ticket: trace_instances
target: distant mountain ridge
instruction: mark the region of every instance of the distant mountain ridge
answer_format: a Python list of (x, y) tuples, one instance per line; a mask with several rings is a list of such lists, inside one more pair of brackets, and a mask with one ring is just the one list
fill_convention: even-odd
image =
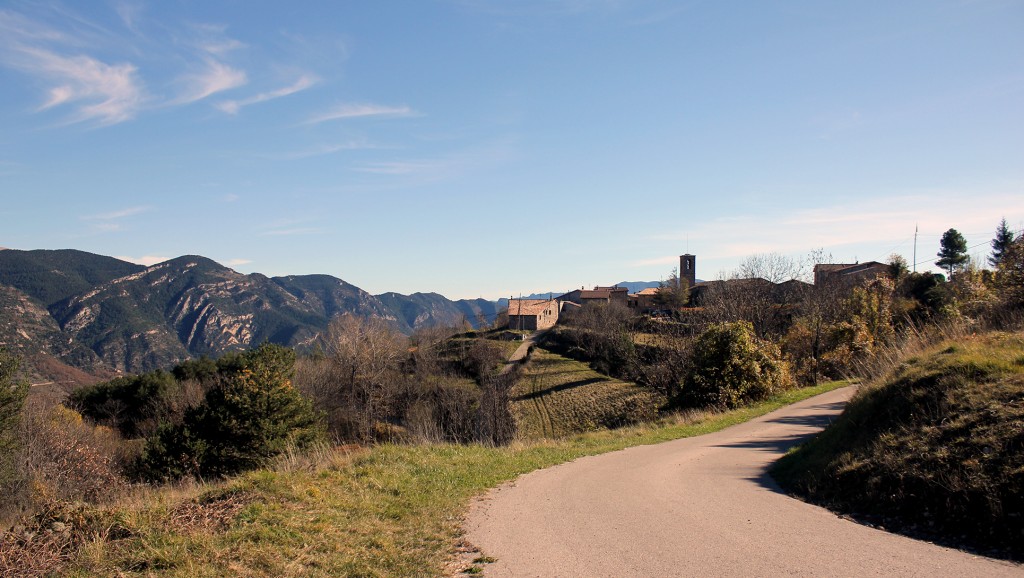
[[(662, 282), (656, 281), (637, 281), (631, 282), (623, 281), (609, 286), (613, 286), (626, 287), (631, 294), (646, 288), (659, 287)], [(519, 296), (512, 296), (516, 299), (543, 299), (556, 298), (570, 291), (555, 291), (543, 293), (534, 293), (529, 295)], [(502, 308), (507, 307), (508, 298), (502, 297), (497, 302)], [(586, 289), (585, 286), (580, 288)]]
[(494, 321), (499, 304), (481, 299), (453, 301), (435, 293), (372, 295), (338, 278), (327, 275), (271, 277), (256, 273), (246, 276), (203, 256), (187, 255), (148, 267), (81, 251), (7, 250), (0, 251), (0, 344), (27, 358), (38, 379), (53, 379), (53, 373), (39, 368), (64, 365), (104, 377), (115, 372), (137, 372), (168, 367), (188, 357), (214, 356), (267, 341), (295, 347), (312, 345), (334, 316), (345, 313), (384, 319), (405, 334), (430, 326), (476, 326)]

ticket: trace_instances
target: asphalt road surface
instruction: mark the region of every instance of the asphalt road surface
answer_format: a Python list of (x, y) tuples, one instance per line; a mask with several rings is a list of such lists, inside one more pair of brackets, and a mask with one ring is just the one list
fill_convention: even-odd
[(765, 472), (768, 466), (794, 444), (817, 432), (840, 413), (853, 388), (833, 391), (717, 433), (591, 457), (524, 475), (511, 484), (498, 488), (473, 505), (465, 525), (467, 541), (498, 561), (485, 565), (484, 575), (492, 577), (747, 576), (962, 576), (967, 577), (1024, 576), (1023, 566), (978, 556), (866, 527), (785, 495)]

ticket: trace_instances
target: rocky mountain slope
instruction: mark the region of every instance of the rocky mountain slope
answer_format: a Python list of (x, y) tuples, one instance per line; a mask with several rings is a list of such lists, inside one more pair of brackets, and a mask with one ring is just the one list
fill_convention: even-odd
[[(270, 277), (259, 274), (244, 275), (202, 256), (183, 256), (147, 268), (108, 257), (76, 251), (26, 251), (4, 250), (0, 252), (0, 346), (17, 351), (27, 361), (34, 380), (54, 380), (54, 365), (64, 365), (104, 377), (113, 372), (137, 372), (166, 367), (189, 357), (214, 356), (267, 341), (301, 348), (312, 344), (334, 316), (345, 313), (386, 319), (398, 330), (408, 333), (425, 327), (475, 325), (495, 319), (497, 304), (484, 300), (452, 301), (438, 294), (401, 295), (393, 292), (376, 297), (338, 278), (325, 275)], [(46, 358), (45, 364), (31, 361)]]

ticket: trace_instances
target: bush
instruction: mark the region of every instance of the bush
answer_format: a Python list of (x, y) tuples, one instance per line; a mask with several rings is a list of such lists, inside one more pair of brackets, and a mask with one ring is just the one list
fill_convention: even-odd
[(118, 429), (126, 438), (138, 438), (152, 433), (161, 420), (163, 402), (177, 389), (178, 383), (171, 373), (159, 370), (153, 372), (132, 376), (120, 377), (110, 381), (79, 389), (71, 393), (66, 404), (91, 420)]
[(480, 385), (507, 359), (504, 351), (495, 342), (484, 339), (478, 338), (473, 340), (471, 345), (462, 360), (463, 369), (469, 377), (473, 379)]
[(222, 476), (260, 467), (291, 445), (303, 447), (319, 438), (322, 433), (320, 415), (313, 410), (311, 403), (292, 387), (291, 379), (295, 358), (294, 351), (277, 345), (267, 344), (241, 355), (237, 367), (222, 367), (216, 384), (206, 395), (203, 404), (187, 412), (181, 425), (163, 424), (148, 441), (138, 464), (138, 475), (151, 480), (173, 479), (187, 475)]
[(792, 385), (792, 380), (786, 363), (782, 361), (780, 352), (775, 345), (757, 338), (749, 321), (713, 324), (699, 336), (694, 344), (691, 369), (685, 379), (677, 404), (688, 407), (734, 408), (744, 404), (764, 399)]
[(842, 415), (823, 433), (778, 462), (771, 473), (782, 486), (826, 507), (867, 518), (888, 528), (926, 534), (929, 540), (945, 537), (958, 546), (999, 547), (1024, 560), (1024, 492), (1024, 356), (1024, 335), (993, 333), (943, 343), (918, 356), (904, 358), (884, 378), (861, 387)]
[(19, 365), (19, 360), (14, 356), (7, 354), (4, 350), (0, 350), (0, 491), (9, 496), (9, 491), (18, 478), (15, 462), (19, 444), (18, 427), (22, 410), (29, 386), (16, 378)]
[(128, 485), (123, 473), (126, 465), (137, 451), (128, 444), (113, 430), (104, 426), (95, 426), (85, 421), (79, 413), (60, 405), (50, 405), (36, 397), (27, 403), (22, 425), (23, 448), (22, 461), (25, 476), (29, 483), (27, 501), (36, 505), (44, 505), (59, 501), (73, 501), (102, 502), (118, 496)]

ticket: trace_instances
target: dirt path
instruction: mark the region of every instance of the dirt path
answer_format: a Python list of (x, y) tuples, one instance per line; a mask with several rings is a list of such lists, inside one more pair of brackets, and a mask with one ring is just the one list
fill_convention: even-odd
[(498, 561), (485, 567), (485, 576), (619, 576), (1024, 576), (1023, 566), (976, 556), (866, 527), (786, 496), (765, 473), (766, 468), (789, 447), (819, 430), (840, 412), (852, 391), (848, 388), (819, 396), (717, 433), (592, 457), (525, 475), (512, 484), (501, 487), (474, 505), (466, 523), (467, 540)]
[(512, 354), (508, 359), (506, 364), (501, 373), (508, 373), (527, 356), (529, 349), (544, 337), (548, 333), (549, 329), (545, 329), (536, 331), (525, 337), (521, 344)]

